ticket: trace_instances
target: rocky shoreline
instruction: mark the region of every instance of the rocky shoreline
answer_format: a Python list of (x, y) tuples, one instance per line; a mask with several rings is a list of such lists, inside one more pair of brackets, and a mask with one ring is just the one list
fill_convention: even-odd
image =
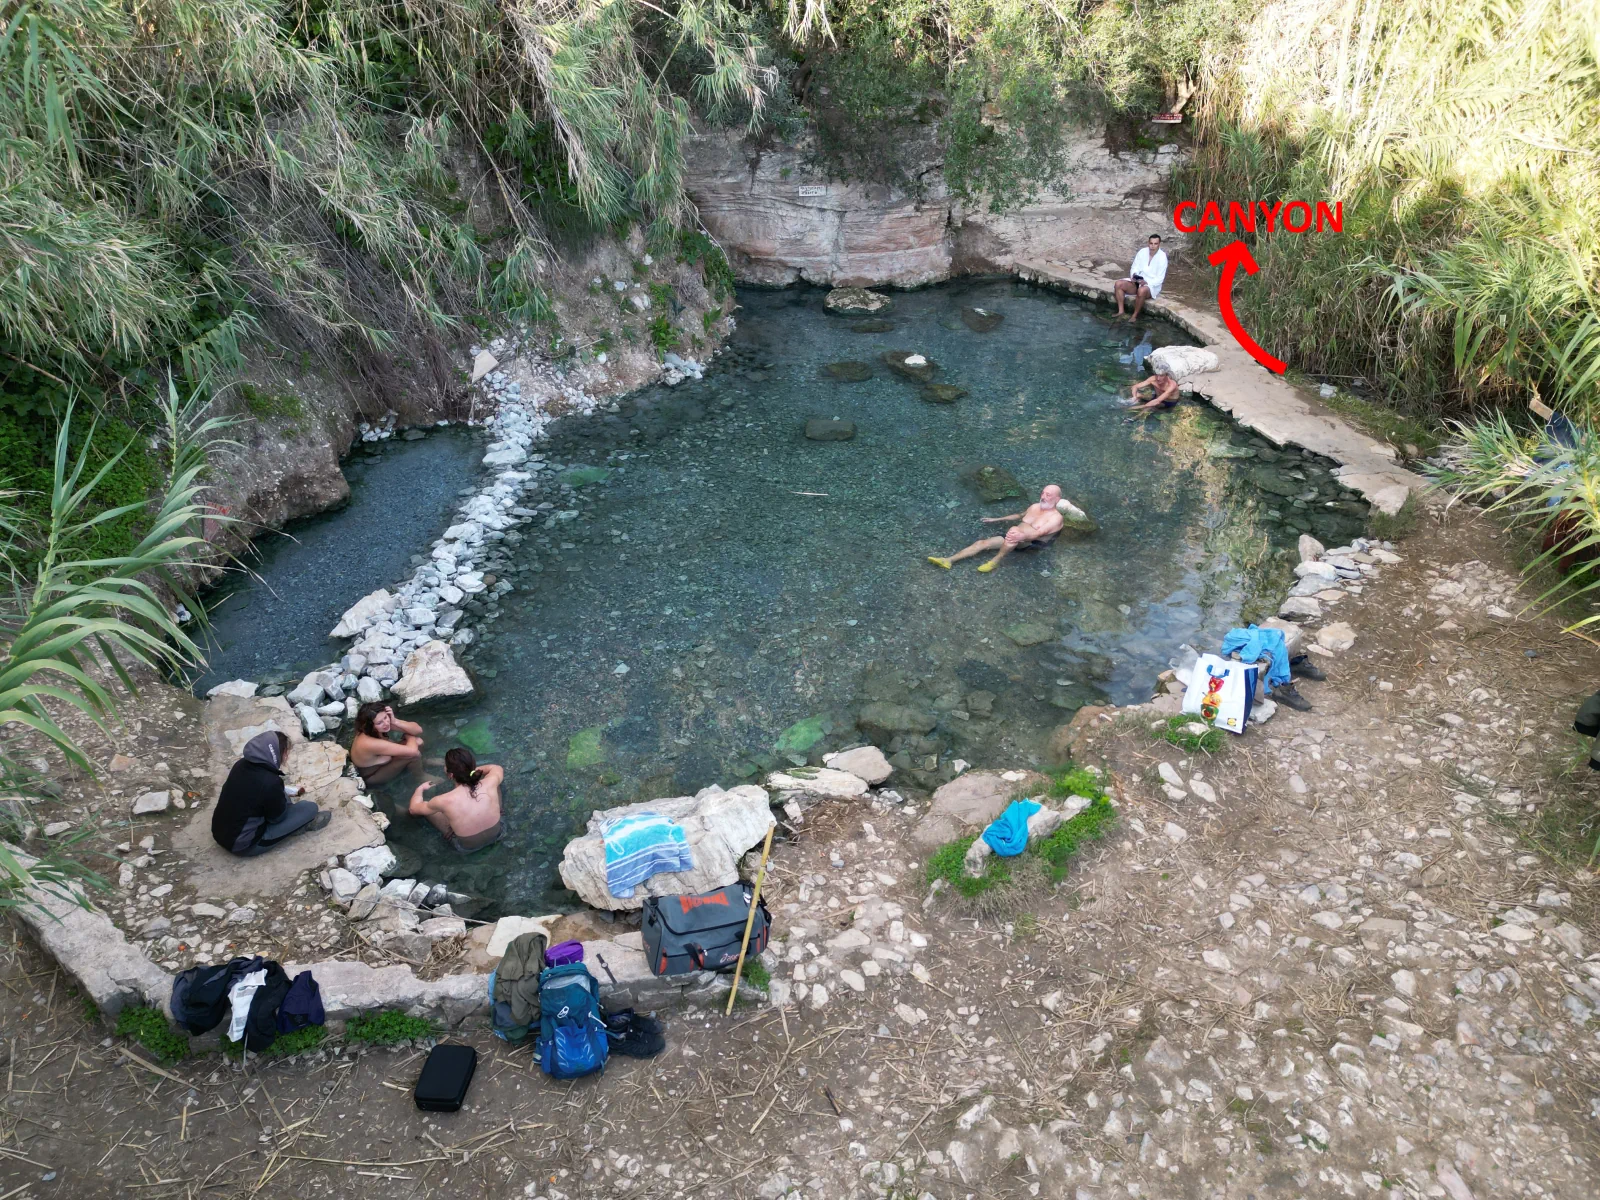
[[(216, 688), (212, 701), (271, 703), (294, 734), (316, 739), (338, 728), (360, 702), (390, 695), (407, 704), (470, 692), (473, 681), (455, 660), (454, 651), (471, 645), (496, 615), (494, 601), (515, 586), (501, 574), (526, 525), (551, 527), (565, 515), (558, 499), (534, 500), (531, 494), (548, 487), (561, 497), (559, 467), (536, 449), (555, 418), (542, 395), (526, 400), (516, 369), (517, 345), (502, 340), (476, 352), (474, 373), (490, 415), (485, 422), (493, 438), (484, 459), (485, 479), (458, 508), (457, 517), (398, 588), (365, 596), (347, 611), (333, 635), (354, 639), (341, 660), (287, 688), (239, 681)], [(330, 902), (360, 931), (359, 938), (409, 973), (426, 961), (436, 970), (474, 974), (487, 966), (496, 926), (468, 924), (475, 898), (441, 881), (396, 876), (397, 858), (382, 844), (354, 845), (319, 864), (313, 875)], [(992, 818), (1025, 774), (964, 771), (932, 793), (926, 818), (917, 799), (883, 786), (896, 768), (875, 746), (846, 752), (867, 763), (860, 775), (832, 767), (770, 774), (765, 787), (742, 787), (797, 827), (817, 802), (860, 801), (896, 821), (926, 821), (948, 834)], [(1303, 622), (1315, 620), (1394, 556), (1390, 547), (1358, 540), (1329, 553), (1309, 537), (1303, 538), (1300, 577), (1276, 623), (1297, 643)], [(646, 972), (632, 933), (589, 923), (590, 940), (610, 943), (608, 960), (624, 967), (616, 978), (630, 996), (660, 1000), (719, 987), (716, 978), (661, 981)], [(344, 803), (380, 837), (384, 824), (334, 743), (316, 742), (325, 748), (325, 774), (339, 777)], [(740, 852), (730, 844), (726, 863), (694, 886), (665, 876), (658, 885), (667, 891), (703, 890), (738, 878)], [(902, 936), (882, 945), (869, 940), (866, 957), (843, 979), (845, 991), (859, 991), (853, 980), (869, 978), (868, 964), (895, 961), (876, 952), (905, 957)], [(826, 1002), (828, 982), (777, 981), (768, 994), (775, 1004), (814, 994), (813, 1007)], [(1329, 655), (1350, 645), (1349, 632), (1334, 623), (1316, 632), (1307, 648)], [(563, 859), (563, 876), (592, 904), (597, 900), (592, 861), (587, 872)], [(617, 407), (591, 398), (577, 385), (563, 392), (565, 411), (588, 413)], [(1149, 710), (1158, 715), (1177, 711), (1179, 680), (1163, 678)], [(949, 813), (950, 796), (1001, 779), (981, 805)], [(1059, 732), (1052, 749), (1069, 750), (1073, 729), (1108, 714), (1087, 708)], [(234, 912), (198, 901), (184, 915), (240, 923)], [(681, 359), (662, 368), (679, 378), (697, 377), (701, 364)], [(185, 942), (193, 953), (221, 953), (222, 942)], [(708, 788), (684, 803), (698, 806), (721, 792)], [(379, 426), (362, 432), (370, 441), (393, 433)], [(1259, 707), (1257, 721), (1271, 717), (1271, 703)], [(769, 950), (769, 970), (779, 966), (781, 954)], [(439, 1003), (458, 1003), (449, 986)], [(163, 1002), (141, 986), (149, 1002)], [(173, 937), (157, 925), (155, 936)]]

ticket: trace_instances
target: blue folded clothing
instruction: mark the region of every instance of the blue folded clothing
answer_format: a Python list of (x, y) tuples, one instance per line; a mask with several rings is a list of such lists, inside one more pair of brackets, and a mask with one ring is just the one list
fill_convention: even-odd
[(603, 830), (608, 891), (617, 898), (631, 898), (636, 886), (657, 873), (686, 871), (693, 867), (692, 851), (680, 826), (657, 813), (641, 812), (618, 818)]
[(1033, 800), (1018, 800), (1012, 802), (997, 819), (983, 830), (982, 838), (999, 856), (1018, 856), (1026, 849), (1028, 840), (1028, 820), (1043, 807)]
[(1253, 624), (1245, 628), (1232, 628), (1222, 639), (1220, 653), (1224, 658), (1237, 651), (1242, 663), (1255, 663), (1265, 658), (1271, 659), (1265, 682), (1265, 691), (1270, 694), (1273, 687), (1291, 682), (1291, 672), (1287, 647), (1284, 635), (1279, 629), (1261, 628)]

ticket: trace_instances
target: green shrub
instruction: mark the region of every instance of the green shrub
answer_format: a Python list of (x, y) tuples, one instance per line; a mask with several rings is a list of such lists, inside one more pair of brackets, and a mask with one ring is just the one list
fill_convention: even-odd
[[(1160, 729), (1154, 731), (1157, 738), (1187, 751), (1213, 754), (1220, 750), (1225, 739), (1224, 731), (1200, 721), (1196, 715), (1180, 714), (1166, 718)], [(1205, 730), (1199, 735), (1188, 731), (1188, 726), (1201, 723)]]
[(119, 1013), (115, 1031), (118, 1036), (127, 1037), (153, 1053), (160, 1062), (171, 1064), (179, 1061), (189, 1054), (189, 1037), (174, 1028), (160, 1009), (148, 1007), (126, 1007)]
[[(316, 1049), (325, 1039), (327, 1035), (326, 1025), (312, 1025), (296, 1031), (279, 1034), (260, 1056), (266, 1058), (281, 1058)], [(221, 1041), (222, 1052), (229, 1057), (243, 1058), (245, 1046), (243, 1040), (235, 1042), (223, 1034)]]
[(1100, 839), (1116, 818), (1105, 790), (1101, 773), (1092, 768), (1067, 766), (1053, 775), (1048, 795), (1058, 800), (1077, 795), (1090, 799), (1090, 806), (1061, 825), (1055, 832), (1018, 857), (1007, 859), (993, 854), (985, 859), (985, 872), (974, 879), (963, 871), (966, 854), (979, 835), (966, 836), (938, 848), (930, 858), (924, 875), (929, 883), (942, 879), (961, 896), (970, 900), (1013, 881), (1013, 864), (1036, 862), (1049, 882), (1058, 883), (1064, 878), (1072, 856), (1087, 841)]
[(433, 1023), (425, 1019), (412, 1017), (398, 1010), (383, 1010), (358, 1016), (347, 1022), (345, 1036), (347, 1041), (375, 1045), (393, 1045), (436, 1035), (437, 1031)]
[[(124, 420), (102, 416), (90, 439), (91, 422), (81, 417), (73, 423), (70, 453), (77, 454), (89, 447), (84, 482), (112, 463), (92, 494), (89, 504), (96, 512), (138, 503), (160, 492), (162, 475), (146, 436)], [(48, 516), (59, 422), (53, 413), (27, 415), (0, 404), (0, 487), (8, 483), (23, 493), (16, 499), (26, 521), (41, 524)], [(68, 555), (89, 559), (121, 556), (137, 544), (147, 521), (144, 513), (136, 511), (83, 530), (63, 548)], [(37, 548), (23, 547), (17, 562), (26, 569), (36, 560)]]
[(744, 979), (754, 987), (766, 990), (771, 981), (771, 975), (759, 957), (751, 957), (746, 960), (743, 972)]
[(1368, 513), (1367, 532), (1370, 537), (1384, 541), (1400, 541), (1415, 532), (1418, 516), (1416, 493), (1412, 492), (1397, 512), (1391, 515), (1374, 508)]
[(1039, 842), (1033, 851), (1045, 865), (1046, 874), (1052, 883), (1059, 883), (1066, 875), (1070, 860), (1084, 843), (1102, 838), (1116, 820), (1116, 813), (1105, 796), (1102, 794), (1091, 799), (1091, 805), (1061, 825), (1053, 834)]
[(668, 316), (664, 313), (659, 315), (650, 322), (649, 329), (651, 340), (657, 351), (663, 354), (674, 349), (678, 342), (677, 334)]
[(965, 855), (979, 835), (969, 835), (939, 847), (930, 858), (925, 874), (929, 883), (942, 879), (959, 894), (966, 898), (974, 898), (993, 888), (1012, 881), (1010, 861), (995, 854), (985, 858), (985, 873), (975, 878), (963, 872)]
[(250, 414), (259, 419), (285, 418), (293, 419), (303, 416), (303, 405), (299, 397), (291, 393), (269, 393), (248, 382), (239, 384), (240, 394)]
[(708, 236), (697, 230), (683, 229), (678, 234), (678, 257), (680, 262), (699, 264), (702, 270), (708, 290), (714, 299), (720, 303), (733, 295), (736, 280), (731, 267), (722, 249)]

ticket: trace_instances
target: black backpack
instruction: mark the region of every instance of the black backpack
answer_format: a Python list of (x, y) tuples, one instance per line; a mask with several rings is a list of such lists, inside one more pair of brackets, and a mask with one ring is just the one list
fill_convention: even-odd
[(217, 1027), (230, 1013), (229, 990), (243, 972), (260, 969), (264, 961), (258, 957), (237, 957), (224, 964), (193, 967), (180, 973), (174, 981), (170, 1002), (172, 1017), (176, 1023), (193, 1035), (202, 1035)]
[(277, 1018), (281, 1006), (291, 987), (290, 980), (280, 964), (271, 960), (265, 960), (257, 968), (266, 970), (266, 979), (253, 995), (247, 1019), (243, 1042), (247, 1049), (258, 1053), (267, 1049), (278, 1036)]
[[(737, 963), (754, 892), (749, 883), (738, 883), (699, 895), (675, 895), (649, 898), (643, 904), (641, 929), (648, 964), (655, 975), (673, 975), (700, 970), (715, 971), (732, 969)], [(757, 957), (766, 948), (770, 934), (770, 916), (764, 900), (756, 901), (756, 912), (750, 931), (747, 958)]]

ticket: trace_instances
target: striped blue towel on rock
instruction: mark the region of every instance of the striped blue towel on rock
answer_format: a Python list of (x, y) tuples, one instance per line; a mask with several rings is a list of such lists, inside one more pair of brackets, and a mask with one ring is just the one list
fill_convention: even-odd
[(657, 873), (686, 871), (693, 868), (692, 852), (681, 826), (656, 813), (640, 812), (618, 818), (607, 825), (603, 832), (608, 891), (617, 898), (631, 898), (636, 886)]

